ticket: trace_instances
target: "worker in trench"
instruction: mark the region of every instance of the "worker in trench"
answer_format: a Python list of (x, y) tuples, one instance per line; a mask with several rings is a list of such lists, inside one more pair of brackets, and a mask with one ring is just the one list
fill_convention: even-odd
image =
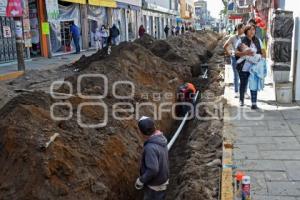
[(154, 122), (151, 118), (143, 116), (138, 122), (138, 126), (142, 134), (145, 136), (146, 140), (144, 143), (143, 152), (141, 162), (140, 171), (140, 175), (137, 179), (134, 187), (138, 190), (144, 190), (144, 200), (164, 200), (166, 196), (166, 190), (169, 183), (169, 164), (168, 155), (167, 140), (161, 131), (157, 130)]
[(187, 112), (190, 112), (191, 114), (192, 110), (190, 109), (194, 109), (195, 104), (196, 102), (195, 98), (196, 90), (195, 86), (191, 83), (183, 83), (183, 84), (179, 86), (176, 92), (177, 103), (187, 103), (185, 104), (180, 104), (176, 106), (176, 115), (177, 117), (181, 117), (185, 116)]

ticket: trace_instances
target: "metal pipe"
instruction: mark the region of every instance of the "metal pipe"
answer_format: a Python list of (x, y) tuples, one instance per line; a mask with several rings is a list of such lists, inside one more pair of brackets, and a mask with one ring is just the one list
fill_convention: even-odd
[[(170, 141), (167, 146), (168, 148), (169, 151), (173, 145), (174, 144), (182, 129), (185, 124), (186, 121), (188, 117), (189, 112), (188, 114), (188, 111), (185, 115), (185, 116), (180, 125), (176, 131), (174, 135)], [(198, 90), (194, 98), (195, 99), (195, 103), (199, 94), (199, 92)]]
[(203, 76), (202, 77), (203, 79), (207, 79), (208, 78), (207, 73), (208, 73), (208, 69), (207, 68)]

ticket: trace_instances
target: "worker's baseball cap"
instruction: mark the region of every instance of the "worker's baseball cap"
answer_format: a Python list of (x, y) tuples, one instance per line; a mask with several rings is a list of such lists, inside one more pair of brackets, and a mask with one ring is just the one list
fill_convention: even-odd
[(153, 119), (149, 117), (145, 116), (143, 116), (139, 119), (138, 124), (138, 126), (140, 130), (144, 135), (148, 135), (148, 136), (153, 134), (155, 130), (155, 124)]

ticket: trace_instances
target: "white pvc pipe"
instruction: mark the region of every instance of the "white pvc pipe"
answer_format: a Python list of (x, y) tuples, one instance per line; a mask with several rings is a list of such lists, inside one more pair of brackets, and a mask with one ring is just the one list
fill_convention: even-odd
[[(189, 112), (188, 114), (188, 111), (185, 115), (185, 116), (177, 130), (174, 135), (170, 141), (167, 146), (168, 148), (168, 150), (170, 150), (173, 144), (174, 144), (182, 129), (185, 124), (186, 121), (188, 117)], [(195, 103), (199, 94), (199, 92), (198, 90), (195, 96)]]

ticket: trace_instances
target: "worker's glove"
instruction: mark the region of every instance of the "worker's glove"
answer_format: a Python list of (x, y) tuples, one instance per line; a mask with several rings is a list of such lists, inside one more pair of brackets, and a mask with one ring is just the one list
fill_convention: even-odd
[(144, 185), (140, 180), (138, 177), (135, 184), (135, 188), (138, 190), (139, 190), (143, 189)]

